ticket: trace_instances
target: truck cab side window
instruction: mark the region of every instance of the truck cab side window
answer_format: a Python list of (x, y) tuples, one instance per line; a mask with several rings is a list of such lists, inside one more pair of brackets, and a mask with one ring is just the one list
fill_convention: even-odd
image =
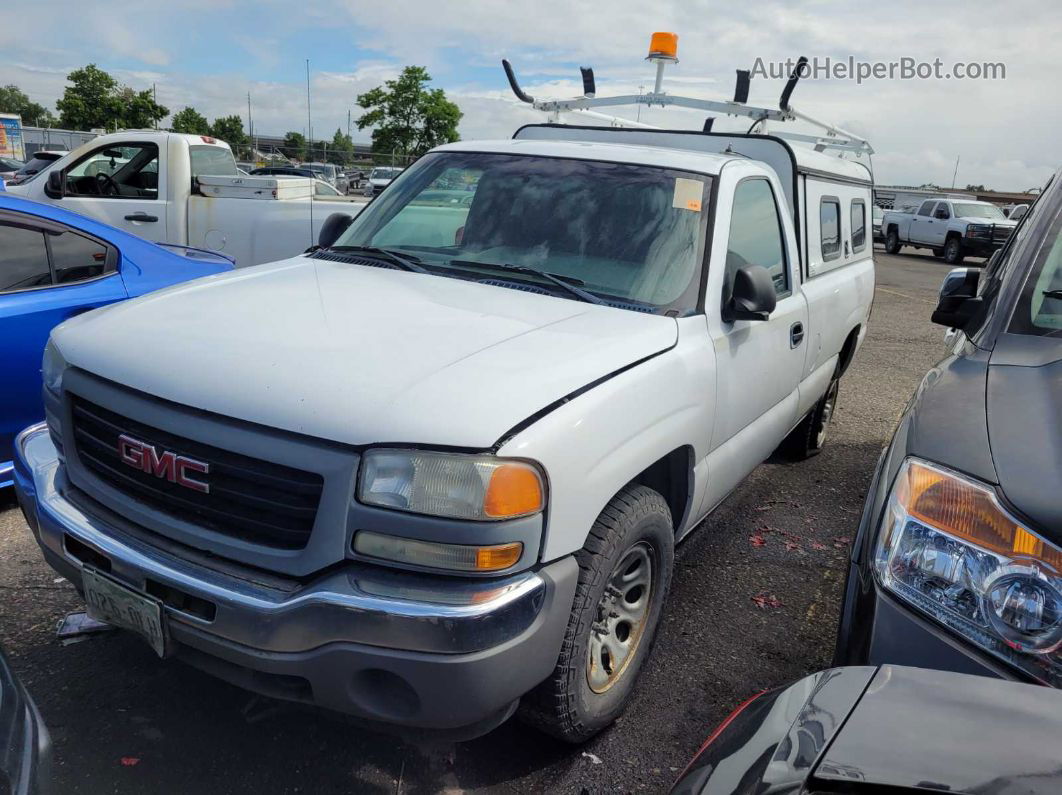
[(936, 203), (935, 201), (925, 201), (921, 206), (918, 212), (918, 215), (928, 217), (932, 215), (932, 210)]
[(157, 144), (149, 143), (105, 147), (95, 150), (70, 167), (67, 173), (67, 190), (71, 196), (89, 196), (97, 198), (130, 199), (158, 199), (159, 155)]
[(839, 200), (835, 198), (823, 198), (820, 202), (820, 245), (822, 257), (824, 261), (835, 259), (840, 255), (841, 239), (841, 213)]
[(945, 202), (940, 202), (935, 210), (934, 217), (943, 220), (948, 220), (951, 216), (948, 206)]
[(737, 186), (734, 197), (726, 261), (726, 273), (724, 290), (727, 298), (732, 288), (734, 275), (738, 269), (746, 265), (762, 265), (771, 273), (777, 295), (781, 296), (790, 293), (789, 277), (778, 209), (770, 184), (766, 179), (755, 178), (743, 181)]
[(0, 222), (0, 294), (26, 289), (51, 285), (52, 281), (44, 235), (40, 230)]
[(850, 207), (851, 250), (854, 252), (859, 251), (865, 247), (866, 241), (866, 213), (864, 200), (852, 200)]

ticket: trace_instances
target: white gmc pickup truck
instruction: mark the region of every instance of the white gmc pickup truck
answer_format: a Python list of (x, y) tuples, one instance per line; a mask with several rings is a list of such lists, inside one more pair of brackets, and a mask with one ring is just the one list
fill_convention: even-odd
[(324, 706), (392, 725), (482, 734), (515, 712), (565, 740), (582, 741), (618, 717), (652, 646), (667, 596), (676, 544), (779, 445), (796, 460), (822, 450), (842, 378), (866, 332), (875, 281), (870, 234), (871, 174), (861, 163), (789, 145), (777, 137), (540, 125), (521, 128), (514, 140), (446, 145), (418, 160), (356, 218), (335, 216), (325, 225), (319, 249), (287, 260), (192, 282), (73, 319), (54, 330), (43, 364), (48, 423), (26, 430), (17, 441), (15, 477), (20, 504), (48, 562), (84, 592), (91, 615), (140, 633), (160, 655), (175, 656), (257, 692)]
[[(42, 202), (52, 202), (149, 240), (221, 251), (234, 258), (239, 267), (274, 261), (299, 253), (311, 246), (335, 203), (315, 201), (308, 186), (304, 198), (274, 198), (245, 191), (246, 197), (220, 197), (204, 195), (198, 183), (200, 177), (239, 177), (239, 173), (229, 145), (212, 137), (165, 132), (127, 130), (95, 138), (56, 161), (24, 183), (8, 188), (9, 192)], [(276, 178), (242, 177), (239, 183), (270, 182)]]

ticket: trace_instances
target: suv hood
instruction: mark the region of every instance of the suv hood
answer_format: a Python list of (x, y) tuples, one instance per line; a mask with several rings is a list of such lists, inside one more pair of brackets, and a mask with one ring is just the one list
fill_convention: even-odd
[(678, 334), (675, 319), (443, 277), (300, 257), (196, 280), (72, 319), (52, 333), (67, 362), (101, 377), (183, 405), (263, 425), (349, 444), (415, 443), (488, 449), (517, 424), (559, 399), (615, 371), (674, 346)]
[(1008, 501), (1033, 524), (1030, 529), (1062, 546), (1062, 446), (1062, 341), (1051, 338), (1003, 334), (997, 342), (990, 364), (986, 391), (988, 429), (992, 455), (1000, 486)]

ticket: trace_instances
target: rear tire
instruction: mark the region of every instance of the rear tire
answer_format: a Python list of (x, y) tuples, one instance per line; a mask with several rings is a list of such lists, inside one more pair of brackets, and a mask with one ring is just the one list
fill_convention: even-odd
[(890, 228), (887, 233), (885, 240), (885, 252), (892, 255), (899, 254), (901, 247), (897, 230), (894, 228)]
[(549, 677), (523, 699), (518, 713), (521, 720), (553, 736), (571, 743), (582, 743), (612, 723), (622, 713), (654, 641), (672, 573), (674, 557), (674, 529), (669, 508), (660, 493), (641, 485), (628, 485), (612, 499), (594, 523), (583, 549), (575, 555), (580, 569), (574, 602), (556, 668)]
[(805, 460), (819, 454), (822, 450), (826, 442), (830, 425), (835, 411), (839, 389), (839, 378), (834, 378), (823, 396), (812, 411), (797, 425), (781, 445), (781, 452), (792, 460)]

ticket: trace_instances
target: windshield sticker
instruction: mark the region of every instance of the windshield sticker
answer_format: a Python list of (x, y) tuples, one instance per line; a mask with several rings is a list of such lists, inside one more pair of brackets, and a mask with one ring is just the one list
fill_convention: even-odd
[(676, 178), (673, 197), (673, 207), (697, 212), (701, 212), (701, 200), (704, 185), (703, 181), (685, 178)]

